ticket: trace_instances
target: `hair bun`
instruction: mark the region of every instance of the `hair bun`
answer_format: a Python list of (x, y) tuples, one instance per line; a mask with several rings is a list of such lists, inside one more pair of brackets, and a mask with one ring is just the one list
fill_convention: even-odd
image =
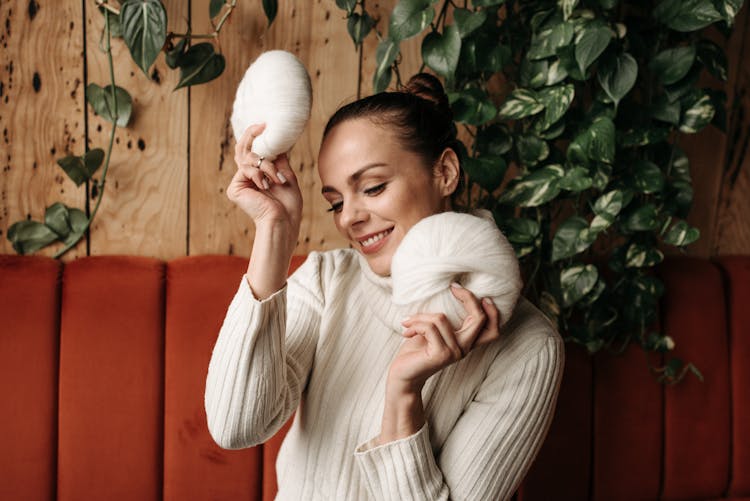
[(427, 73), (418, 73), (411, 77), (404, 88), (403, 91), (421, 98), (430, 102), (435, 105), (439, 112), (446, 115), (451, 116), (451, 112), (448, 98), (439, 79), (432, 75)]

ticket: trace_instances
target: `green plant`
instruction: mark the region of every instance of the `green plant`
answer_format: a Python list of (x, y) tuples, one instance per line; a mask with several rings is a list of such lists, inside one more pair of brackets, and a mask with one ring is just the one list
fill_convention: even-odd
[[(167, 32), (167, 12), (161, 0), (123, 0), (119, 2), (104, 0), (94, 0), (105, 20), (99, 47), (107, 54), (111, 82), (105, 88), (91, 82), (86, 89), (86, 99), (97, 115), (112, 123), (112, 127), (107, 152), (99, 148), (84, 152), (81, 156), (71, 155), (58, 159), (57, 163), (77, 186), (92, 183), (91, 193), (97, 200), (92, 212), (70, 207), (58, 202), (46, 208), (43, 222), (28, 220), (16, 222), (8, 229), (7, 238), (19, 254), (30, 254), (56, 242), (62, 242), (64, 246), (53, 255), (57, 259), (76, 245), (86, 233), (97, 212), (104, 194), (105, 182), (117, 126), (126, 127), (131, 117), (132, 99), (128, 92), (115, 84), (114, 67), (111, 52), (111, 38), (121, 38), (128, 48), (133, 60), (148, 78), (150, 69), (160, 52), (165, 52), (165, 61), (169, 68), (180, 71), (180, 79), (174, 90), (211, 81), (221, 75), (225, 67), (224, 55), (216, 52), (213, 43), (205, 42), (190, 45), (190, 40), (200, 39), (217, 40), (222, 27), (236, 6), (237, 0), (211, 0), (209, 6), (209, 18), (218, 20), (210, 34), (192, 34), (189, 26), (186, 33)], [(263, 0), (262, 4), (269, 24), (273, 22), (277, 9), (277, 0)], [(99, 180), (93, 177), (103, 164), (103, 169)]]
[[(707, 27), (714, 26), (717, 34), (726, 37), (743, 0), (471, 0), (400, 0), (390, 14), (386, 36), (366, 12), (363, 0), (335, 0), (347, 12), (349, 31), (357, 46), (373, 29), (379, 39), (373, 85), (376, 92), (386, 89), (396, 74), (396, 85), (401, 86), (399, 48), (405, 39), (425, 33), (421, 46), (422, 64), (444, 79), (456, 122), (462, 125), (470, 147), (461, 153), (468, 180), (466, 206), (489, 208), (517, 252), (527, 279), (525, 292), (566, 334), (568, 340), (585, 346), (591, 354), (603, 349), (622, 350), (636, 341), (647, 353), (672, 351), (676, 341), (651, 329), (664, 285), (652, 271), (663, 259), (661, 244), (683, 248), (699, 238), (699, 231), (685, 222), (693, 195), (688, 159), (679, 146), (680, 138), (712, 124), (724, 130), (726, 94), (697, 86), (703, 70), (726, 82), (727, 62), (723, 49), (704, 35)], [(678, 382), (689, 370), (702, 379), (697, 367), (672, 356), (662, 367), (651, 367), (660, 382)]]

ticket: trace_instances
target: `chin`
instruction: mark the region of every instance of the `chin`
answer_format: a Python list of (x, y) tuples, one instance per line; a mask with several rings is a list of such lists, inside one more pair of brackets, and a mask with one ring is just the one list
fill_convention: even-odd
[(370, 267), (375, 274), (382, 276), (389, 276), (391, 271), (390, 268), (390, 255), (388, 258), (388, 262), (386, 263), (384, 258), (382, 257), (375, 259), (369, 259), (367, 260)]

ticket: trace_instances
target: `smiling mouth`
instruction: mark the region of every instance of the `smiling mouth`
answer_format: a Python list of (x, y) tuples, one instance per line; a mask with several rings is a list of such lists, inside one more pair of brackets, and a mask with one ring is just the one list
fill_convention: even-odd
[(367, 238), (367, 239), (358, 241), (363, 250), (369, 250), (374, 247), (394, 230), (390, 228)]

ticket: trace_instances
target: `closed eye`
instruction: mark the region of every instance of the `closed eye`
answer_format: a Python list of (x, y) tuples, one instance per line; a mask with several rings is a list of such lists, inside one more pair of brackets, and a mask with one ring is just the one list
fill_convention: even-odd
[(367, 195), (374, 196), (380, 194), (385, 188), (387, 184), (385, 182), (370, 188), (365, 189), (364, 191)]
[(343, 206), (343, 202), (335, 202), (337, 203), (333, 203), (329, 209), (327, 209), (327, 212), (333, 212), (337, 213), (341, 212)]

